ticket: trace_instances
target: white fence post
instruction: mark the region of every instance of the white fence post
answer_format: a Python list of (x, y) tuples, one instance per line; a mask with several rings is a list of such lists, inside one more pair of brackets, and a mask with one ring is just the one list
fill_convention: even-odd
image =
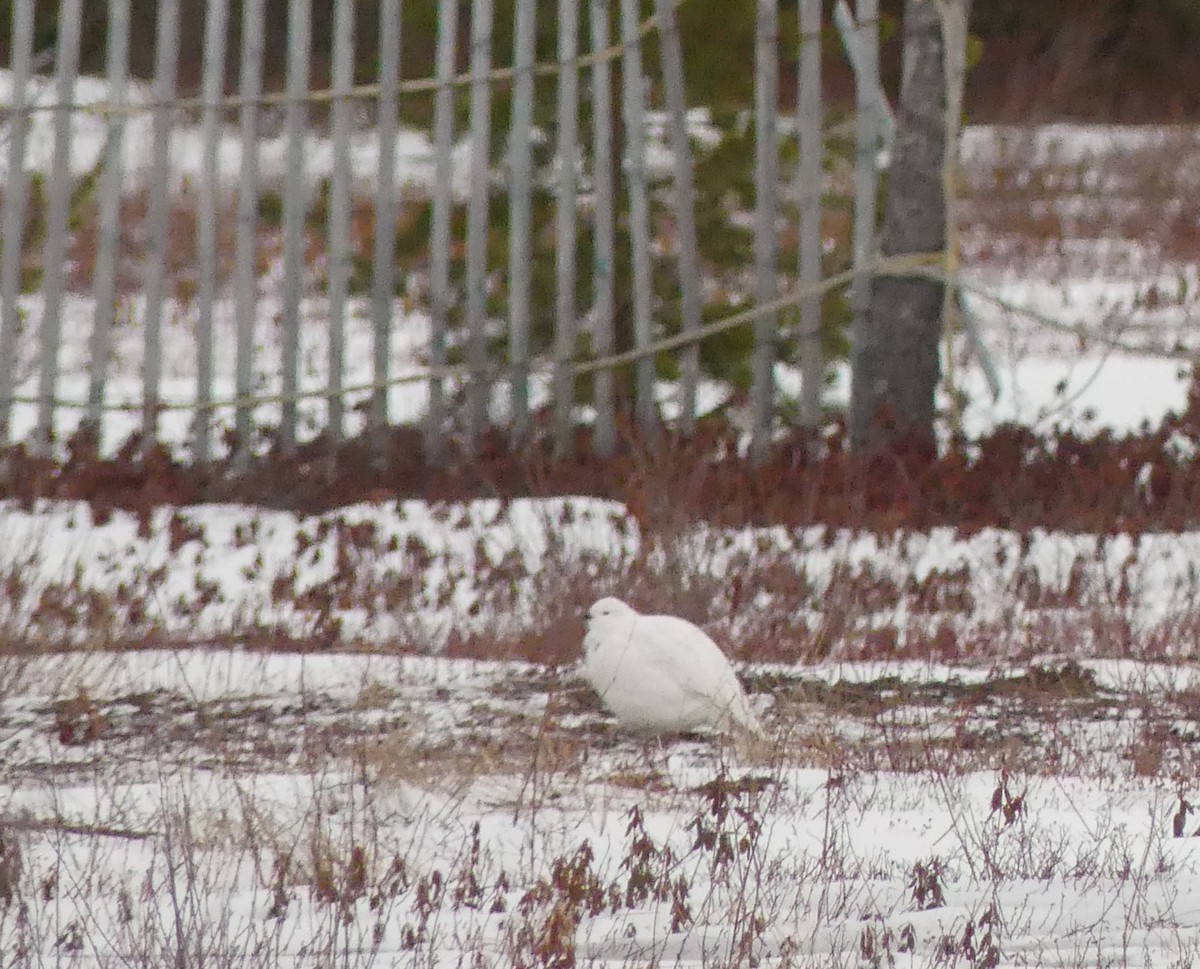
[[(594, 265), (593, 352), (600, 357), (610, 356), (614, 349), (613, 319), (614, 313), (614, 198), (612, 144), (611, 72), (608, 60), (600, 59), (592, 69), (593, 169), (594, 197)], [(600, 457), (609, 457), (615, 452), (614, 376), (611, 368), (606, 367), (593, 372), (596, 417), (594, 447)], [(589, 5), (592, 53), (597, 54), (609, 48), (609, 0), (591, 0)]]
[(471, 148), (471, 181), (468, 211), (467, 244), (467, 355), (470, 374), (466, 428), (467, 452), (473, 453), (488, 424), (490, 387), (487, 371), (487, 246), (489, 195), (490, 83), (486, 78), (491, 66), (492, 0), (474, 0), (472, 7), (470, 69), (472, 74), (470, 112)]
[[(450, 84), (454, 77), (458, 0), (440, 0), (439, 5), (436, 68), (438, 87), (435, 99), (434, 119), (435, 181), (432, 208), (431, 245), (431, 321), (429, 363), (434, 369), (445, 366), (450, 303), (450, 237), (452, 206), (451, 168), (454, 131), (454, 92)], [(434, 464), (440, 463), (444, 456), (443, 440), (445, 409), (443, 376), (436, 373), (430, 376), (426, 436), (427, 455)]]
[(861, 61), (864, 39), (846, 0), (837, 0), (833, 7), (833, 19), (854, 72), (861, 75), (872, 88), (877, 110), (876, 122), (880, 127), (880, 136), (884, 149), (890, 152), (895, 132), (895, 121), (894, 112), (883, 90), (877, 67), (877, 55), (873, 79), (871, 65)]
[(258, 187), (259, 152), (258, 135), (259, 98), (261, 94), (264, 41), (264, 16), (265, 0), (243, 0), (242, 42), (239, 92), (242, 98), (239, 113), (242, 155), (238, 189), (234, 279), (236, 328), (236, 363), (235, 384), (237, 400), (235, 414), (236, 445), (235, 466), (244, 471), (250, 457), (253, 445), (254, 337), (256, 326)]
[(511, 434), (514, 442), (524, 443), (529, 433), (529, 386), (531, 200), (532, 172), (532, 123), (534, 88), (533, 76), (536, 6), (535, 0), (517, 0), (514, 51), (515, 74), (509, 140), (509, 224), (510, 228), (508, 264), (509, 353), (511, 370), (512, 422)]
[(106, 60), (109, 99), (115, 109), (107, 120), (102, 172), (99, 187), (99, 227), (92, 286), (95, 309), (90, 343), (89, 388), (85, 422), (95, 436), (96, 447), (102, 446), (103, 412), (108, 362), (115, 311), (115, 286), (120, 244), (120, 213), (125, 114), (128, 67), (130, 0), (109, 0)]
[[(629, 214), (632, 264), (634, 346), (639, 350), (648, 347), (652, 340), (652, 266), (650, 244), (649, 205), (645, 154), (644, 85), (640, 44), (637, 0), (621, 0), (621, 32), (623, 47), (623, 102), (625, 126), (626, 172), (630, 202)], [(638, 424), (645, 435), (653, 433), (657, 415), (655, 397), (655, 359), (646, 354), (635, 362), (635, 410)]]
[(280, 448), (285, 456), (296, 452), (299, 407), (296, 395), (299, 389), (299, 353), (305, 266), (304, 223), (309, 203), (305, 174), (305, 163), (308, 113), (306, 97), (309, 89), (311, 33), (311, 0), (290, 0), (288, 12), (288, 55), (286, 84), (285, 135), (288, 148), (282, 207), (284, 253), (281, 328), (281, 387), (283, 395), (279, 433)]
[(576, 262), (576, 195), (578, 123), (578, 68), (575, 62), (578, 49), (578, 0), (558, 0), (558, 31), (557, 162), (555, 250), (556, 283), (554, 409), (554, 431), (555, 453), (560, 456), (569, 450), (573, 430), (574, 374), (571, 366), (576, 334), (577, 303), (575, 298)]
[[(755, 174), (756, 193), (754, 250), (755, 256), (756, 300), (761, 305), (774, 301), (778, 296), (776, 227), (778, 166), (777, 125), (778, 68), (778, 0), (757, 0), (755, 83), (755, 123), (756, 141)], [(753, 425), (750, 456), (753, 463), (761, 463), (769, 451), (774, 408), (774, 366), (776, 361), (778, 328), (777, 313), (760, 313), (755, 322), (752, 399)]]
[(4, 189), (0, 223), (3, 234), (0, 264), (0, 291), (4, 296), (0, 306), (0, 446), (7, 445), (11, 436), (12, 398), (15, 388), (18, 347), (22, 322), (18, 300), (21, 289), (21, 265), (27, 196), (27, 181), (24, 170), (25, 147), (30, 118), (27, 108), (29, 98), (28, 83), (31, 69), (34, 16), (34, 0), (15, 0), (12, 4), (11, 51), (12, 92), (8, 131), (8, 175)]
[(875, 225), (878, 172), (879, 128), (877, 119), (878, 29), (878, 0), (857, 0), (858, 30), (858, 56), (854, 58), (856, 106), (855, 188), (853, 218), (853, 265), (855, 274), (850, 291), (852, 317), (850, 339), (852, 369), (856, 372), (860, 370), (859, 360), (864, 348), (870, 308), (872, 279), (871, 266), (875, 252)]
[(347, 302), (352, 263), (350, 244), (351, 209), (353, 204), (350, 141), (353, 135), (351, 94), (354, 66), (354, 0), (334, 0), (332, 111), (333, 167), (330, 178), (328, 213), (328, 244), (329, 330), (327, 392), (327, 435), (331, 449), (335, 449), (344, 436), (345, 400), (343, 396)]
[[(796, 194), (800, 212), (798, 255), (799, 282), (802, 287), (815, 287), (821, 278), (822, 161), (823, 157), (821, 94), (821, 0), (801, 0), (799, 8), (800, 58), (798, 77), (798, 108), (797, 129), (799, 141)], [(815, 430), (820, 424), (823, 371), (821, 321), (822, 295), (813, 289), (799, 306), (801, 383), (800, 420), (804, 427)]]
[[(675, 174), (673, 198), (678, 237), (676, 241), (681, 295), (682, 331), (694, 334), (701, 326), (701, 303), (699, 257), (695, 220), (695, 194), (692, 175), (693, 162), (687, 124), (683, 61), (674, 0), (656, 0), (668, 117), (668, 127)], [(699, 366), (699, 343), (693, 342), (681, 351), (681, 404), (680, 427), (684, 434), (690, 434), (694, 427)]]
[(371, 407), (371, 425), (373, 436), (373, 462), (378, 467), (386, 464), (386, 431), (389, 420), (389, 392), (392, 319), (395, 304), (396, 178), (396, 145), (401, 32), (401, 0), (382, 0), (380, 6), (379, 101), (376, 125), (379, 142), (379, 155), (375, 204), (375, 223), (373, 261), (374, 270), (372, 296), (374, 324), (373, 329), (373, 380), (375, 385)]
[(218, 181), (218, 152), (220, 132), (220, 112), (217, 103), (224, 91), (224, 68), (228, 22), (228, 0), (208, 0), (205, 19), (202, 77), (201, 163), (197, 194), (197, 351), (196, 406), (192, 431), (194, 461), (203, 466), (210, 459), (211, 435), (214, 415), (210, 406), (213, 396), (214, 364), (213, 318), (218, 290), (219, 263), (217, 250), (218, 220), (220, 201)]
[(171, 129), (175, 111), (170, 102), (176, 97), (176, 73), (179, 44), (179, 0), (162, 0), (159, 5), (156, 39), (153, 128), (153, 157), (149, 193), (146, 293), (144, 328), (143, 399), (142, 448), (148, 447), (156, 440), (161, 391), (162, 355), (162, 329), (167, 290), (167, 247), (171, 200), (170, 186), (171, 168), (170, 149)]
[(35, 453), (48, 453), (53, 438), (58, 382), (62, 305), (65, 283), (64, 272), (67, 238), (67, 229), (72, 193), (70, 162), (72, 134), (72, 102), (78, 69), (81, 31), (81, 0), (63, 0), (60, 10), (55, 70), (54, 148), (47, 190), (46, 242), (44, 251), (42, 292), (44, 303), (40, 332), (39, 358), (38, 417), (34, 443)]

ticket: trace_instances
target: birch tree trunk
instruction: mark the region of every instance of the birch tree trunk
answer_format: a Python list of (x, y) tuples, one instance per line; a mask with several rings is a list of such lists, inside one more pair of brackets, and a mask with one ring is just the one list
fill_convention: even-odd
[[(905, 0), (903, 76), (880, 243), (881, 256), (947, 251), (952, 165), (947, 165), (947, 152), (956, 153), (965, 35), (970, 0)], [(943, 281), (911, 276), (877, 276), (873, 283), (870, 311), (852, 379), (851, 439), (856, 449), (887, 447), (919, 458), (934, 454), (934, 395), (940, 376), (939, 348), (947, 293)], [(950, 28), (943, 32), (943, 14)]]

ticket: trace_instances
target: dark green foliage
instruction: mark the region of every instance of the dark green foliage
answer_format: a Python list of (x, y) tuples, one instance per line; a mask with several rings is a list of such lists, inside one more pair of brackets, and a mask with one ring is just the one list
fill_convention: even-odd
[(257, 206), (258, 223), (276, 228), (282, 226), (284, 206), (282, 195), (275, 191), (264, 191), (259, 194)]
[(368, 295), (371, 291), (374, 269), (374, 262), (371, 253), (363, 254), (352, 250), (350, 272), (347, 284), (349, 293), (353, 295)]
[(41, 289), (44, 273), (42, 250), (46, 234), (46, 217), (48, 202), (44, 177), (40, 172), (29, 173), (27, 188), (25, 233), (22, 242), (23, 250), (26, 255), (22, 262), (21, 275), (21, 291), (27, 293)]

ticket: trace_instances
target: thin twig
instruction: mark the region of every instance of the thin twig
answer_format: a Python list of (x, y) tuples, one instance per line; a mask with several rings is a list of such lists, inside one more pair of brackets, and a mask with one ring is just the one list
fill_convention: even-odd
[(104, 825), (71, 823), (61, 819), (39, 819), (0, 817), (0, 829), (11, 829), (20, 831), (53, 832), (130, 840), (144, 840), (160, 836), (158, 831), (141, 831)]

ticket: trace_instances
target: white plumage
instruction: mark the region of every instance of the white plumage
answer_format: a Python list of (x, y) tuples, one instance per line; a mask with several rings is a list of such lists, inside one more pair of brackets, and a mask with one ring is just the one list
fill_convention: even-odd
[(763, 730), (727, 658), (713, 640), (694, 624), (674, 616), (640, 614), (619, 599), (609, 597), (598, 600), (588, 611), (583, 660), (584, 676), (609, 711), (628, 729), (646, 733), (676, 732), (707, 728), (721, 730), (738, 729), (761, 735)]

